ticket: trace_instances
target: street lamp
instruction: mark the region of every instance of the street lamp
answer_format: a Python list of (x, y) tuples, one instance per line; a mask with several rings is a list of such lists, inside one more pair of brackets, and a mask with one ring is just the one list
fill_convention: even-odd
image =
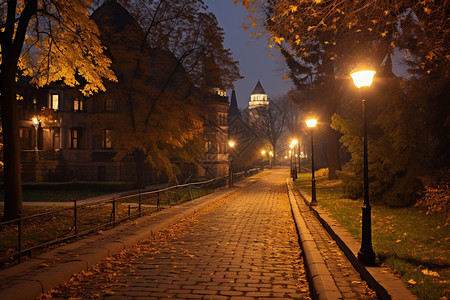
[(311, 129), (311, 157), (312, 171), (311, 169), (312, 175), (312, 194), (310, 206), (315, 206), (318, 204), (316, 198), (316, 192), (315, 177), (314, 158), (314, 149), (313, 134), (313, 130), (317, 123), (317, 119), (310, 119), (306, 121), (307, 127)]
[[(232, 187), (233, 185), (233, 181), (232, 164), (232, 160), (231, 151), (229, 151), (229, 187)], [(233, 140), (229, 140), (228, 143), (229, 149), (233, 148), (235, 146), (235, 142)]]
[(39, 120), (35, 117), (33, 117), (32, 122), (35, 129), (35, 149), (33, 150), (37, 151), (38, 149), (38, 134)]
[[(362, 96), (362, 107), (363, 129), (363, 176), (364, 180), (363, 187), (363, 193), (364, 201), (362, 209), (362, 237), (361, 248), (358, 254), (358, 261), (366, 265), (375, 265), (375, 254), (372, 247), (371, 226), (371, 208), (369, 198), (369, 189), (368, 166), (367, 132), (367, 125), (365, 104), (366, 100)], [(376, 72), (373, 70), (367, 70), (359, 69), (354, 71), (350, 74), (356, 87), (361, 88), (368, 88), (372, 84), (373, 78)]]

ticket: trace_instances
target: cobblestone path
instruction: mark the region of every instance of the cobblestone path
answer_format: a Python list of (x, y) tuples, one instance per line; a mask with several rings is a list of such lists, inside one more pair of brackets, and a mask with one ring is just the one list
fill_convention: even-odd
[(69, 298), (142, 299), (171, 298), (196, 299), (248, 299), (281, 298), (309, 299), (310, 294), (294, 224), (285, 187), (286, 170), (275, 170), (256, 175), (254, 183), (245, 188), (238, 188), (236, 192), (203, 210), (198, 214), (171, 227), (152, 238), (73, 277), (70, 281), (41, 298)]

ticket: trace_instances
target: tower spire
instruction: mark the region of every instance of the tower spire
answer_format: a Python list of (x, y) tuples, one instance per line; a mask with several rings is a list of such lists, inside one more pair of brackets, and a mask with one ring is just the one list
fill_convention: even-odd
[(231, 117), (239, 116), (240, 114), (240, 112), (238, 108), (237, 101), (236, 97), (235, 90), (232, 90), (231, 98), (230, 102), (230, 106), (228, 112), (228, 116)]

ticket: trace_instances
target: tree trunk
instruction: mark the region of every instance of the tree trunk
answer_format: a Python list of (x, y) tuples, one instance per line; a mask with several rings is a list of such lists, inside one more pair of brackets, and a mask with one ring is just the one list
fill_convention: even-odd
[(134, 156), (136, 169), (136, 187), (139, 189), (144, 188), (144, 177), (143, 179), (144, 168), (145, 156), (143, 151), (139, 150), (135, 150), (134, 152)]
[(338, 177), (336, 171), (341, 169), (340, 161), (339, 148), (339, 134), (334, 130), (330, 127), (328, 126), (326, 130), (327, 140), (327, 155), (329, 174), (329, 179), (332, 180), (338, 179)]
[(20, 146), (18, 110), (17, 103), (15, 97), (16, 92), (15, 75), (15, 69), (8, 69), (4, 67), (1, 71), (0, 76), (1, 105), (3, 133), (4, 173), (4, 219), (8, 220), (18, 218), (22, 208), (22, 194)]

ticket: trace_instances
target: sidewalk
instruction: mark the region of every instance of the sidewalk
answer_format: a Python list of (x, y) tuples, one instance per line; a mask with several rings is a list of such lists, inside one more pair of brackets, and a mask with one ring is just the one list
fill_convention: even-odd
[(154, 214), (133, 220), (109, 230), (81, 239), (76, 242), (60, 247), (13, 267), (0, 271), (0, 299), (14, 300), (19, 299), (32, 299), (66, 281), (74, 274), (87, 269), (107, 257), (114, 255), (127, 248), (153, 235), (160, 230), (194, 214), (214, 202), (238, 192), (240, 188), (250, 185), (253, 181), (250, 177), (238, 183), (232, 189), (221, 189), (216, 192), (180, 205), (158, 212)]
[[(368, 285), (377, 295), (378, 299), (396, 299), (400, 300), (417, 299), (403, 284), (399, 278), (395, 277), (387, 267), (368, 267), (358, 264), (357, 255), (361, 244), (346, 230), (324, 209), (319, 206), (310, 206), (311, 197), (294, 187), (290, 177), (287, 181), (288, 190), (300, 236), (302, 247), (306, 255), (305, 263), (309, 271), (316, 297), (320, 299), (341, 299), (354, 298), (360, 291), (352, 287), (353, 282), (358, 281), (356, 275), (366, 281)], [(294, 210), (298, 210), (297, 215)], [(367, 293), (367, 290), (362, 292)]]

